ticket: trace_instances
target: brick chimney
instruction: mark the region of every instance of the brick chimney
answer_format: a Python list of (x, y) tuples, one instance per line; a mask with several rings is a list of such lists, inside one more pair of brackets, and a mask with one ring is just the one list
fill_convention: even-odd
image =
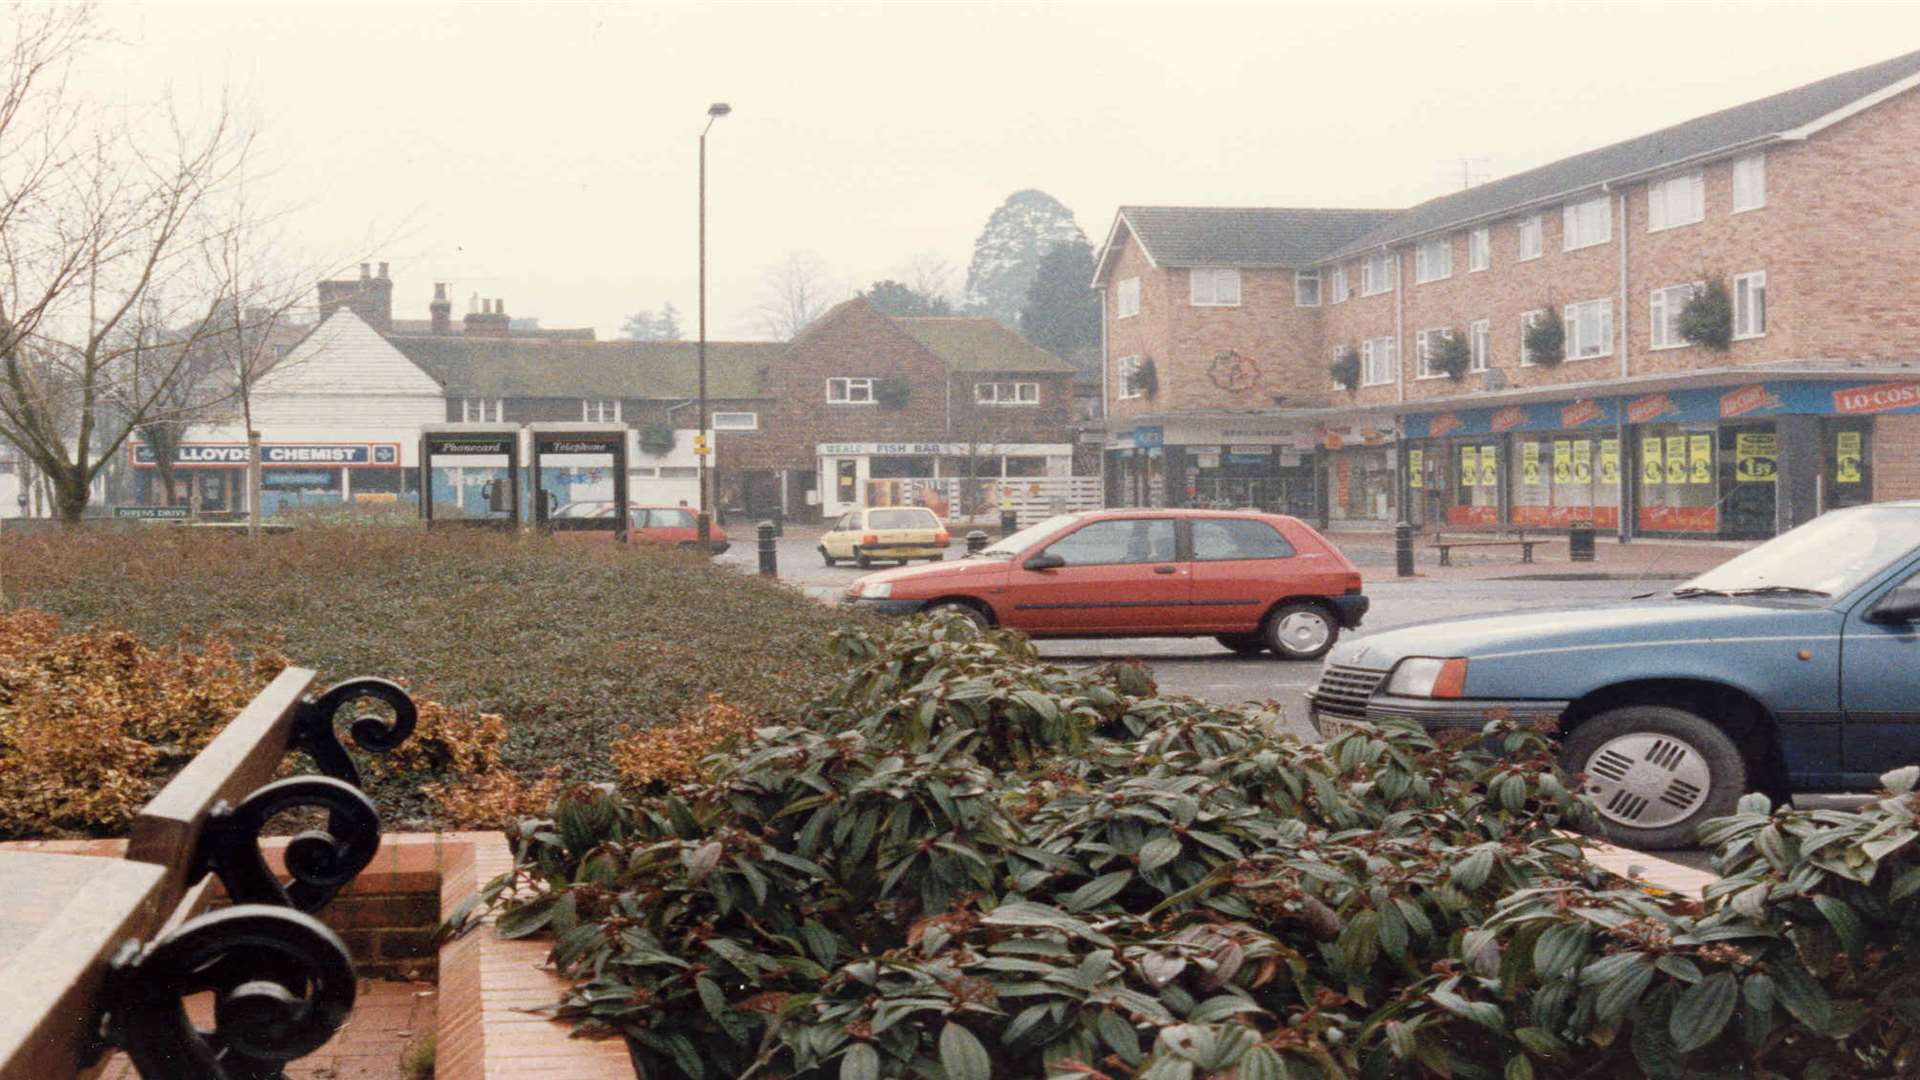
[(434, 285), (434, 297), (429, 306), (431, 325), (431, 333), (436, 336), (447, 336), (451, 334), (451, 303), (447, 295), (447, 283), (441, 282)]
[(347, 307), (379, 333), (388, 334), (392, 332), (392, 283), (388, 275), (388, 263), (380, 263), (378, 277), (372, 274), (372, 264), (362, 262), (358, 279), (322, 281), (317, 284), (320, 317), (324, 320), (342, 306)]
[(480, 300), (480, 311), (468, 313), (464, 318), (464, 334), (469, 337), (490, 337), (505, 338), (510, 336), (510, 321), (505, 311), (503, 299)]

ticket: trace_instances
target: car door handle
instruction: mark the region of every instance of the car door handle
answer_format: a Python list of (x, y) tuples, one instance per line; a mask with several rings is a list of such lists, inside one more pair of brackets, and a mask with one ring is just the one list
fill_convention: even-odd
[(1154, 568), (1153, 572), (1157, 574), (1173, 574), (1177, 572), (1177, 568), (1170, 566), (1159, 566)]

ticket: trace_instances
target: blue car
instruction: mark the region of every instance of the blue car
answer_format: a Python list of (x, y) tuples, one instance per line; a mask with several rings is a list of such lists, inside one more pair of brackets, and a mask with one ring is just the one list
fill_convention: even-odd
[(1496, 715), (1551, 726), (1560, 736), (1566, 769), (1582, 775), (1611, 836), (1631, 846), (1656, 849), (1691, 845), (1699, 822), (1732, 812), (1741, 793), (1758, 789), (1781, 801), (1798, 791), (1872, 790), (1889, 769), (1920, 762), (1920, 502), (1897, 502), (1837, 510), (1775, 538), (1670, 591), (1602, 606), (1449, 619), (1350, 639), (1334, 648), (1308, 701), (1313, 723), (1329, 738), (1354, 720), (1414, 719), (1433, 731), (1477, 730)]

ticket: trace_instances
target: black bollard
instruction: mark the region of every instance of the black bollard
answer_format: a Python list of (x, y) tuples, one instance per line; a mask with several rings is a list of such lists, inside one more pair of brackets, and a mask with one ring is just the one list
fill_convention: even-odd
[(977, 528), (968, 532), (965, 536), (966, 551), (970, 555), (983, 551), (987, 546), (989, 538), (985, 532)]
[(774, 536), (776, 526), (770, 521), (762, 521), (757, 527), (759, 570), (760, 576), (777, 577), (777, 559)]
[(1591, 562), (1595, 560), (1595, 531), (1592, 521), (1576, 521), (1571, 524), (1569, 531), (1569, 544), (1570, 562)]
[(1399, 577), (1414, 576), (1414, 556), (1412, 542), (1412, 528), (1409, 523), (1402, 521), (1395, 527), (1394, 534), (1396, 573)]

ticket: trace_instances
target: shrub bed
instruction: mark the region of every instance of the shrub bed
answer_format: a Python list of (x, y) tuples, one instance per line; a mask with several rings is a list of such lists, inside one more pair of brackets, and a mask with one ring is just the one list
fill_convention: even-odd
[[(613, 779), (610, 745), (624, 730), (648, 728), (702, 711), (715, 693), (750, 716), (788, 715), (820, 689), (829, 670), (828, 633), (849, 618), (782, 587), (670, 552), (617, 549), (615, 545), (468, 532), (368, 527), (303, 527), (290, 534), (249, 539), (162, 527), (114, 533), (87, 531), (0, 537), (0, 604), (29, 604), (64, 617), (69, 628), (115, 627), (148, 644), (218, 636), (240, 670), (283, 654), (331, 679), (370, 674), (397, 678), (423, 700), (449, 703), (466, 728), (455, 740), (477, 738), (482, 713), (500, 718), (490, 744), (501, 767), (468, 770), (405, 758), (405, 768), (376, 770), (372, 793), (392, 821), (476, 826), (510, 821), (551, 800), (533, 788), (555, 768), (557, 781)], [(222, 703), (242, 703), (262, 680), (254, 680)], [(449, 784), (440, 800), (429, 800), (425, 783)]]
[(706, 759), (692, 781), (641, 793), (578, 786), (515, 833), (518, 864), (454, 917), (456, 930), (480, 904), (500, 907), (503, 935), (553, 934), (552, 959), (575, 986), (556, 1011), (586, 1028), (623, 1034), (643, 1077), (1174, 1077), (1911, 1076), (1920, 1042), (1920, 966), (1911, 954), (1920, 913), (1913, 769), (1889, 775), (1889, 796), (1859, 813), (1774, 813), (1757, 797), (1710, 830), (1725, 879), (1706, 902), (1649, 892), (1598, 873), (1558, 828), (1585, 815), (1540, 734), (1494, 725), (1499, 753), (1438, 747), (1412, 727), (1367, 728), (1318, 747), (1271, 735), (1270, 716), (1124, 692), (1111, 674), (1070, 675), (1040, 663), (1024, 642), (955, 621), (910, 623), (883, 639), (856, 629), (836, 639), (848, 671), (795, 725), (763, 727)]

